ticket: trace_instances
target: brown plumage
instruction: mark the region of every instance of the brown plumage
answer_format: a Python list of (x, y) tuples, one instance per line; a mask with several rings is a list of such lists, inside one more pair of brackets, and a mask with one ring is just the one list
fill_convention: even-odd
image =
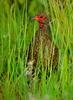
[(59, 53), (58, 55), (58, 50), (57, 46), (53, 43), (50, 33), (49, 20), (46, 16), (45, 14), (38, 14), (38, 15), (33, 18), (33, 19), (38, 21), (39, 23), (39, 28), (35, 35), (35, 38), (34, 38), (32, 43), (31, 43), (29, 47), (28, 58), (28, 69), (30, 69), (30, 71), (34, 70), (35, 72), (36, 66), (39, 67), (37, 65), (40, 59), (40, 64), (41, 62), (45, 70), (46, 69), (49, 67), (51, 68), (51, 65), (53, 70), (57, 69), (58, 59)]

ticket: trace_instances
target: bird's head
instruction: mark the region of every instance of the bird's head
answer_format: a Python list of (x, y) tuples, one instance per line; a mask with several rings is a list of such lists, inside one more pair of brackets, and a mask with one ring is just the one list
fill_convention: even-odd
[(48, 25), (49, 23), (48, 24), (48, 19), (46, 15), (41, 13), (37, 15), (36, 15), (33, 19), (39, 22), (39, 27), (42, 28), (45, 26), (43, 25)]
[(39, 21), (37, 22), (42, 22), (48, 19), (47, 18), (45, 15), (39, 14), (40, 15), (36, 15), (33, 19)]

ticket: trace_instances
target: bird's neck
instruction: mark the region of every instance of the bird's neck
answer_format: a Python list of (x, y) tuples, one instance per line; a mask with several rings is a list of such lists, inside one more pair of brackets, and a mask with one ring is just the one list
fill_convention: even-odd
[(43, 22), (39, 22), (39, 30), (43, 32), (47, 32), (48, 28), (48, 25), (44, 24)]
[(44, 25), (44, 23), (43, 22), (39, 22), (39, 28), (42, 29), (43, 29)]
[(40, 22), (39, 25), (39, 30), (40, 34), (39, 35), (41, 36), (47, 34), (48, 34), (51, 39), (52, 36), (51, 35), (50, 26), (47, 24), (42, 23), (44, 22)]
[(48, 29), (49, 25), (49, 21), (47, 20), (43, 21), (45, 20), (41, 21), (37, 21), (39, 22), (39, 28), (43, 30), (44, 31), (46, 31)]

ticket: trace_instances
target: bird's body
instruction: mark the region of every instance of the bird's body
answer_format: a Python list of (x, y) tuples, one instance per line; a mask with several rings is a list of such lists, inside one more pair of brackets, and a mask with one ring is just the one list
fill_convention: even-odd
[[(49, 25), (48, 24), (50, 23), (45, 24), (47, 23), (44, 24), (45, 20), (47, 20), (47, 17), (43, 17), (43, 20), (39, 21), (39, 28), (35, 35), (35, 38), (34, 38), (32, 43), (30, 45), (28, 55), (28, 63), (31, 62), (32, 62), (32, 66), (31, 64), (32, 68), (32, 70), (35, 70), (37, 65), (40, 59), (40, 64), (41, 62), (44, 68), (44, 69), (48, 69), (47, 68), (52, 66), (52, 70), (53, 68), (55, 70), (57, 66), (58, 62), (58, 50), (57, 46), (53, 43), (52, 39), (48, 32), (51, 32), (46, 30), (49, 30)], [(35, 18), (35, 19), (39, 20), (36, 18)], [(43, 16), (42, 14), (41, 17)], [(29, 66), (30, 68), (30, 63)], [(44, 19), (44, 23), (43, 21)]]

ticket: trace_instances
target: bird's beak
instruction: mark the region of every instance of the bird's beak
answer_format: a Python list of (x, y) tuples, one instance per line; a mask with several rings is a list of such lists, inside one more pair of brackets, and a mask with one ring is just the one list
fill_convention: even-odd
[(36, 20), (35, 16), (31, 18), (33, 19), (31, 20)]
[(34, 17), (31, 19), (34, 20)]
[(35, 16), (31, 19), (35, 20), (38, 20), (38, 16)]

